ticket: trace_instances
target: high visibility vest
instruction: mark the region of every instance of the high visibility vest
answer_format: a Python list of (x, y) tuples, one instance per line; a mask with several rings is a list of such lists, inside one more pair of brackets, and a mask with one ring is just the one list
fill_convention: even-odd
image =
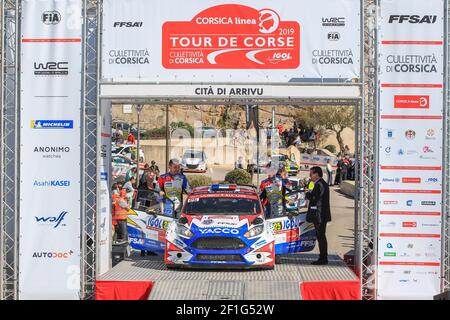
[(126, 201), (127, 200), (122, 197), (117, 196), (114, 202), (113, 216), (113, 220), (126, 220), (128, 216), (129, 210), (120, 206), (120, 202), (122, 201)]

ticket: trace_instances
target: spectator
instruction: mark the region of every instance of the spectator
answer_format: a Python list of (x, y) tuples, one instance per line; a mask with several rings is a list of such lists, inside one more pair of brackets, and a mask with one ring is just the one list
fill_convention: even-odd
[(114, 142), (117, 144), (122, 144), (123, 142), (123, 131), (122, 131), (120, 126), (118, 126), (115, 130), (114, 134), (113, 135)]
[(349, 157), (350, 155), (350, 150), (347, 144), (346, 146), (345, 144), (344, 149), (344, 156)]
[(277, 127), (279, 134), (280, 138), (283, 134), (284, 128), (282, 124), (281, 123), (277, 125)]
[(117, 235), (116, 239), (118, 243), (124, 242), (128, 242), (127, 218), (130, 210), (130, 205), (127, 199), (125, 190), (120, 188), (119, 183), (116, 188), (115, 195), (113, 199), (113, 203), (114, 213), (113, 220), (115, 220), (117, 225)]
[(244, 169), (244, 161), (242, 156), (241, 155), (235, 163), (235, 169)]
[(124, 184), (123, 189), (124, 191), (125, 189), (127, 199), (130, 206), (133, 206), (133, 203), (135, 195), (135, 191), (134, 187), (135, 187), (136, 180), (135, 176), (132, 176), (129, 181)]
[(129, 144), (134, 145), (136, 142), (134, 135), (130, 132), (127, 138), (127, 144)]
[(137, 169), (136, 167), (133, 167), (127, 171), (125, 177), (125, 182), (127, 182), (131, 180), (131, 177), (136, 177)]
[(294, 141), (294, 145), (297, 147), (300, 147), (301, 143), (301, 140), (300, 135), (297, 135)]
[(332, 179), (333, 168), (331, 164), (331, 160), (329, 159), (327, 162), (327, 182), (330, 187), (333, 184)]
[(349, 159), (347, 157), (343, 157), (341, 165), (342, 165), (341, 170), (341, 175), (340, 182), (342, 183), (344, 181), (348, 179), (348, 172), (349, 164)]

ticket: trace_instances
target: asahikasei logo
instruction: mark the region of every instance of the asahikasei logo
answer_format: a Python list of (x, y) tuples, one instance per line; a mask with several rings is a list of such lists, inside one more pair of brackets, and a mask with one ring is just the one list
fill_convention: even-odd
[(73, 129), (73, 120), (31, 120), (30, 125), (31, 129)]

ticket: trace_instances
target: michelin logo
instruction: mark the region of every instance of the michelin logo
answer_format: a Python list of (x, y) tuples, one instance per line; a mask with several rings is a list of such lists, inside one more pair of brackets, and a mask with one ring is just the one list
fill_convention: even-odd
[(30, 125), (31, 129), (73, 129), (73, 120), (31, 120)]

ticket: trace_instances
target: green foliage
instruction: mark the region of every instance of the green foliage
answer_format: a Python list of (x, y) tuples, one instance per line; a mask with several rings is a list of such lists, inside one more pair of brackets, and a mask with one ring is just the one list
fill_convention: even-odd
[(202, 175), (189, 175), (187, 177), (189, 184), (190, 187), (193, 188), (204, 186), (208, 186), (212, 184), (212, 179), (209, 177)]
[(336, 154), (336, 146), (334, 145), (328, 145), (323, 148), (329, 151), (334, 154)]
[(234, 170), (227, 173), (225, 177), (225, 183), (243, 185), (250, 185), (252, 182), (251, 175), (246, 170), (240, 169), (234, 169)]
[(179, 122), (173, 122), (170, 124), (170, 128), (171, 132), (175, 131), (177, 129), (183, 129), (187, 130), (190, 134), (191, 137), (194, 137), (194, 130), (193, 126), (187, 123), (181, 121)]

